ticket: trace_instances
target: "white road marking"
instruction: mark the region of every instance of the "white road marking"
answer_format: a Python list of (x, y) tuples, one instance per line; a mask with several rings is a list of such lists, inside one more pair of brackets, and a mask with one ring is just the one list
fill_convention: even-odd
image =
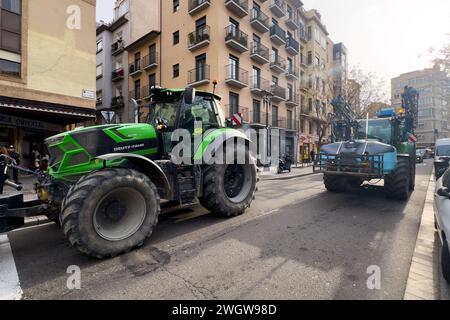
[(22, 291), (14, 259), (9, 241), (7, 235), (0, 235), (0, 300), (21, 300), (23, 292)]

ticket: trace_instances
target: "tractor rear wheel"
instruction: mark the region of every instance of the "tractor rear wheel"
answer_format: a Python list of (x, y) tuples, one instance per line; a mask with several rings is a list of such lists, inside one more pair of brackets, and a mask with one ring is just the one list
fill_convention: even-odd
[(399, 158), (396, 169), (391, 173), (385, 177), (385, 190), (387, 197), (392, 199), (399, 200), (407, 200), (409, 196), (410, 186), (411, 168), (409, 159), (405, 158)]
[(122, 253), (128, 252), (136, 247), (141, 246), (147, 238), (151, 236), (154, 227), (157, 223), (160, 210), (160, 198), (155, 186), (148, 177), (135, 170), (118, 168), (114, 169), (106, 169), (93, 172), (80, 179), (70, 190), (63, 204), (61, 214), (62, 228), (64, 233), (74, 247), (87, 255), (99, 258), (113, 257)]
[(346, 191), (347, 186), (347, 182), (346, 178), (336, 175), (332, 175), (324, 174), (323, 178), (325, 187), (329, 192), (342, 193)]
[(254, 198), (254, 194), (256, 190), (257, 176), (257, 172), (256, 163), (249, 153), (248, 148), (245, 153), (248, 160), (247, 164), (226, 164), (222, 165), (218, 164), (206, 167), (203, 177), (203, 196), (199, 199), (202, 206), (212, 213), (218, 214), (227, 217), (234, 217), (244, 213), (247, 208), (249, 208)]

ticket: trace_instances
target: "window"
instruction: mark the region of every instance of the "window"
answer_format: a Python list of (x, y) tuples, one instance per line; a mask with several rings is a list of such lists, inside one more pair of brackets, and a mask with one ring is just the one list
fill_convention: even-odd
[(293, 127), (293, 112), (291, 110), (287, 110), (287, 127), (288, 129), (292, 129)]
[(177, 31), (173, 33), (173, 45), (177, 45), (178, 44), (180, 40), (180, 36), (179, 31)]
[(278, 78), (276, 76), (272, 76), (272, 85), (278, 85)]
[(260, 112), (261, 106), (261, 101), (257, 100), (253, 100), (253, 122), (256, 123), (261, 123), (261, 116)]
[(179, 64), (175, 64), (174, 66), (173, 64), (173, 78), (178, 78), (179, 76)]
[(196, 57), (196, 81), (201, 81), (206, 79), (209, 75), (207, 74), (206, 57), (207, 59), (206, 54), (203, 54)]
[(313, 111), (313, 100), (314, 99), (310, 98), (308, 100), (308, 109), (309, 113), (312, 113)]
[(273, 106), (272, 109), (272, 126), (274, 127), (278, 127), (278, 106)]
[(288, 84), (287, 86), (288, 92), (288, 101), (293, 101), (293, 93), (294, 93), (292, 84)]
[(134, 83), (134, 86), (135, 94), (134, 98), (137, 100), (141, 99), (141, 82), (140, 80), (136, 80)]
[[(13, 53), (20, 54), (21, 52), (21, 0), (1, 0), (0, 21), (0, 50), (2, 49)], [(11, 59), (12, 62), (18, 62), (20, 58), (18, 56), (16, 61)]]
[(239, 58), (236, 57), (232, 55), (230, 55), (229, 58), (229, 71), (228, 78), (230, 79), (239, 80)]
[(231, 92), (229, 94), (230, 109), (229, 107), (229, 115), (231, 116), (239, 112), (239, 95), (235, 93)]
[(157, 62), (156, 45), (154, 44), (149, 47), (149, 63), (152, 64), (157, 63)]
[(102, 51), (103, 49), (103, 40), (98, 40), (96, 46), (96, 52), (98, 53)]
[(129, 8), (129, 5), (128, 1), (123, 1), (120, 5), (118, 9), (116, 18), (118, 18), (124, 15), (128, 12)]
[(102, 104), (103, 100), (103, 92), (100, 90), (96, 92), (96, 100), (97, 102), (95, 103), (99, 104)]
[(315, 65), (318, 66), (320, 65), (320, 59), (321, 61), (320, 56), (316, 55), (315, 58)]
[(310, 51), (308, 52), (307, 61), (308, 65), (312, 65), (312, 51)]
[(261, 89), (261, 70), (258, 68), (257, 67), (253, 67), (253, 88), (256, 88)]
[(149, 77), (149, 88), (155, 87), (157, 85), (156, 82), (156, 74), (152, 73), (154, 74), (150, 74)]
[(173, 12), (178, 12), (180, 9), (180, 1), (178, 0), (173, 0)]
[(103, 65), (101, 64), (97, 66), (96, 69), (96, 75), (97, 79), (101, 78), (103, 75)]
[(21, 64), (16, 62), (11, 61), (2, 59), (0, 59), (0, 74), (16, 76), (19, 76), (20, 74)]

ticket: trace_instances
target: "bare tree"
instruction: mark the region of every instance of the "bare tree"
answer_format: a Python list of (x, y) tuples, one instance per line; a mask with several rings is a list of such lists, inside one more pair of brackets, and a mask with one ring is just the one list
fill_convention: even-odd
[(450, 77), (450, 43), (448, 43), (440, 50), (435, 54), (435, 58), (433, 61), (434, 64), (440, 66), (442, 70), (446, 71), (446, 72)]

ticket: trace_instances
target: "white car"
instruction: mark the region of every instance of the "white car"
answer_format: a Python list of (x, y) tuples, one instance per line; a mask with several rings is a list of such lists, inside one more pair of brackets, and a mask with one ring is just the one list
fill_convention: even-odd
[(443, 245), (441, 255), (441, 259), (442, 269), (443, 275), (446, 281), (450, 284), (450, 218), (450, 167), (439, 180), (438, 178), (436, 183), (435, 202), (436, 207), (435, 216), (435, 226), (439, 233), (440, 239)]

